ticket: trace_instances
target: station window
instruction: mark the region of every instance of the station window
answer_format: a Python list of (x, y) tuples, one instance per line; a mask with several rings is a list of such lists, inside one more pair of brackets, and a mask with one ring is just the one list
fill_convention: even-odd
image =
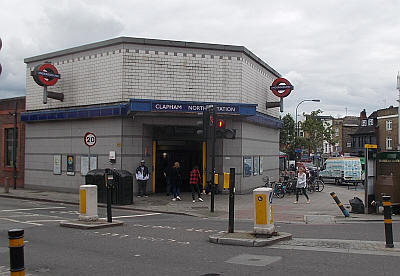
[[(5, 147), (4, 151), (5, 161), (5, 166), (8, 167), (12, 167), (13, 165), (13, 160), (14, 156), (13, 152), (14, 146), (14, 141), (13, 136), (14, 132), (14, 128), (6, 128), (4, 129), (5, 139)], [(15, 148), (17, 148), (18, 144), (17, 145), (18, 137), (15, 142), (16, 143)], [(18, 130), (16, 134), (17, 136), (18, 134)]]
[(391, 120), (387, 120), (386, 123), (386, 130), (392, 130), (392, 121)]

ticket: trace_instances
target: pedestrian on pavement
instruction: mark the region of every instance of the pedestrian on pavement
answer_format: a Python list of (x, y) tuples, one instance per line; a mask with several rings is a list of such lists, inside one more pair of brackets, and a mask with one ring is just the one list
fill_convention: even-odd
[(180, 193), (180, 187), (182, 180), (181, 171), (179, 162), (175, 162), (173, 167), (172, 167), (170, 175), (170, 180), (172, 185), (173, 199), (171, 200), (175, 201), (177, 200), (179, 201), (181, 200)]
[(302, 190), (302, 192), (305, 196), (307, 200), (307, 204), (311, 203), (310, 202), (310, 200), (307, 194), (306, 189), (306, 182), (307, 180), (306, 175), (304, 171), (304, 168), (300, 166), (298, 169), (299, 170), (296, 187), (296, 201), (293, 203), (297, 204), (298, 202), (299, 194)]
[(136, 172), (136, 178), (138, 185), (138, 197), (143, 197), (141, 196), (147, 197), (146, 190), (147, 181), (149, 178), (149, 171), (147, 167), (146, 165), (145, 167), (145, 161), (143, 160), (141, 160), (140, 165), (137, 167)]
[(192, 193), (192, 199), (194, 203), (195, 201), (195, 192), (197, 192), (199, 202), (203, 202), (203, 199), (201, 198), (200, 189), (201, 177), (198, 166), (194, 166), (191, 172), (190, 173), (189, 183), (191, 187)]

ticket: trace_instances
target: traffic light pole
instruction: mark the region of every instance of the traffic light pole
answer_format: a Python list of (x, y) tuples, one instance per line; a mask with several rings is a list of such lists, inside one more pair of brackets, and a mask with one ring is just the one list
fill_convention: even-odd
[(215, 160), (216, 140), (216, 109), (214, 105), (212, 108), (212, 111), (210, 112), (212, 115), (212, 126), (211, 130), (212, 136), (212, 172), (211, 181), (212, 185), (211, 190), (211, 205), (210, 210), (213, 214), (214, 210), (214, 205), (215, 185), (215, 178), (214, 180), (215, 172)]

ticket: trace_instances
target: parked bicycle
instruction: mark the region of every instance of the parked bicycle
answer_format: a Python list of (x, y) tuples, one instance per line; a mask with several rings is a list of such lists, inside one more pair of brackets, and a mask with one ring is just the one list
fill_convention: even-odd
[(263, 179), (265, 183), (264, 186), (267, 187), (272, 188), (273, 190), (273, 196), (277, 198), (283, 198), (285, 195), (285, 187), (283, 183), (276, 182), (274, 181), (270, 181), (268, 176), (264, 178)]

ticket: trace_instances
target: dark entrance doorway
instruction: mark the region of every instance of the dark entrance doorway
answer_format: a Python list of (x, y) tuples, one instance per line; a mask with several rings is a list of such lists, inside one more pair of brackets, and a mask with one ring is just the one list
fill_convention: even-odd
[[(190, 191), (189, 180), (189, 174), (193, 166), (197, 165), (201, 172), (202, 162), (202, 142), (200, 138), (196, 136), (196, 129), (191, 127), (186, 127), (183, 132), (181, 126), (178, 133), (175, 127), (171, 127), (167, 130), (166, 127), (155, 128), (155, 134), (159, 133), (161, 131), (163, 133), (164, 139), (157, 135), (155, 135), (157, 146), (156, 147), (155, 182), (155, 193), (166, 193), (166, 178), (163, 176), (165, 171), (173, 166), (174, 162), (179, 162), (180, 164), (182, 175), (182, 180), (181, 191), (185, 192)], [(173, 138), (168, 135), (171, 132), (171, 128), (173, 129)]]

